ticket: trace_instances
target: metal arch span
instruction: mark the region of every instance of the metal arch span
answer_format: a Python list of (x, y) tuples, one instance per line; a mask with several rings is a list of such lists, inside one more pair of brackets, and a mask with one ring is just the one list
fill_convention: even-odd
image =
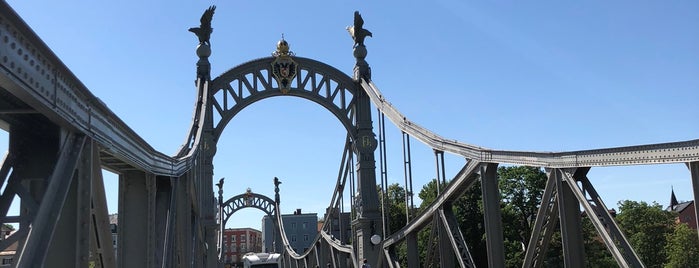
[(235, 196), (229, 199), (222, 205), (223, 219), (224, 226), (232, 214), (241, 209), (246, 208), (256, 208), (265, 212), (266, 214), (271, 216), (275, 214), (275, 210), (276, 206), (274, 200), (266, 196), (250, 192)]
[(330, 65), (315, 60), (299, 57), (292, 57), (298, 65), (297, 74), (291, 82), (291, 89), (285, 93), (280, 90), (278, 83), (273, 77), (271, 63), (276, 59), (272, 57), (266, 57), (240, 65), (222, 74), (213, 80), (210, 87), (211, 93), (213, 112), (219, 119), (214, 122), (214, 142), (218, 140), (228, 122), (239, 112), (253, 103), (266, 98), (278, 96), (292, 96), (299, 97), (316, 102), (334, 114), (351, 135), (354, 135), (354, 108), (357, 86), (350, 77)]

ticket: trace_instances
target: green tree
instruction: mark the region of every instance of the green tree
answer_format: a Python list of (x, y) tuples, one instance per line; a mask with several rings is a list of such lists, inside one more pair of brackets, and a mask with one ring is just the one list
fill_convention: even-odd
[(673, 212), (666, 211), (657, 203), (650, 204), (643, 202), (625, 200), (618, 203), (620, 211), (616, 219), (620, 227), (625, 233), (631, 245), (647, 267), (663, 267), (667, 256), (665, 249), (668, 235), (673, 232), (675, 215)]
[[(453, 211), (470, 252), (476, 267), (487, 267), (487, 253), (484, 236), (483, 213), (481, 194), (481, 188), (479, 183), (474, 183), (468, 190), (451, 205)], [(419, 210), (422, 211), (437, 198), (437, 181), (433, 179), (421, 189), (418, 196), (422, 201)], [(421, 251), (421, 260), (424, 259), (427, 249), (427, 241), (432, 227), (428, 227), (419, 233), (419, 247)], [(442, 184), (439, 189), (444, 189), (447, 184)]]
[[(385, 212), (387, 219), (387, 232), (386, 236), (388, 236), (403, 228), (406, 224), (406, 214), (405, 195), (407, 191), (397, 183), (388, 185), (385, 198)], [(396, 249), (397, 257), (401, 264), (405, 265), (407, 261), (407, 249), (403, 244)], [(384, 200), (383, 192), (379, 184), (377, 186), (380, 200)]]
[(594, 227), (591, 220), (587, 217), (584, 217), (581, 222), (582, 226), (582, 231), (584, 242), (586, 267), (617, 267), (618, 265), (607, 248), (602, 239)]
[(672, 234), (668, 237), (668, 241), (666, 246), (667, 260), (666, 268), (699, 267), (699, 239), (695, 230), (690, 229), (685, 223), (676, 224)]
[(3, 224), (3, 226), (7, 229), (11, 231), (14, 231), (15, 229), (13, 225), (9, 224)]
[(538, 210), (547, 179), (546, 175), (539, 167), (517, 166), (503, 167), (498, 168), (499, 187), (501, 196), (502, 216), (504, 232), (503, 235), (506, 254), (506, 267), (521, 267), (525, 255), (525, 251), (531, 236), (531, 232)]

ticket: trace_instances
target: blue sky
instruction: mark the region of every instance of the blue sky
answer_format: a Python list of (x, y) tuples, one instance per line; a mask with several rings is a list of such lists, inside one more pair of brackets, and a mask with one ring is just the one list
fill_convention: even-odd
[[(261, 1), (186, 1), (173, 5), (171, 1), (12, 1), (7, 1), (90, 90), (157, 150), (173, 156), (187, 135), (195, 100), (196, 37), (186, 29), (197, 26), (202, 12), (211, 4), (218, 5), (212, 24), (212, 77), (249, 60), (269, 56), (283, 33), (296, 55), (325, 62), (349, 74), (353, 68), (352, 40), (344, 28), (352, 24), (352, 11), (359, 10), (373, 36), (365, 41), (374, 82), (390, 102), (411, 120), (442, 136), (489, 148), (531, 151), (567, 151), (699, 139), (699, 49), (699, 1), (588, 1), (581, 3), (546, 1), (532, 2), (510, 1), (402, 1), (397, 4), (384, 1), (305, 1), (283, 2)], [(282, 179), (282, 210), (287, 214), (298, 208), (321, 215), (327, 207), (337, 174), (346, 132), (337, 120), (321, 107), (301, 98), (270, 98), (250, 106), (229, 123), (219, 143), (215, 164), (215, 178), (226, 177), (225, 196), (232, 197), (249, 187), (255, 192), (273, 196), (272, 177)], [(671, 186), (682, 201), (692, 199), (689, 170), (682, 164), (669, 165), (593, 168), (588, 175), (608, 206), (615, 207), (619, 200), (629, 199), (668, 204)], [(415, 191), (436, 175), (432, 151), (413, 140), (413, 174)], [(390, 125), (387, 130), (389, 182), (403, 182), (400, 132)], [(248, 208), (234, 215), (228, 227), (259, 227), (262, 212)], [(106, 176), (110, 212), (116, 212), (118, 182), (113, 174)], [(463, 163), (463, 158), (447, 155), (447, 177), (453, 176)], [(0, 150), (7, 150), (3, 141)]]

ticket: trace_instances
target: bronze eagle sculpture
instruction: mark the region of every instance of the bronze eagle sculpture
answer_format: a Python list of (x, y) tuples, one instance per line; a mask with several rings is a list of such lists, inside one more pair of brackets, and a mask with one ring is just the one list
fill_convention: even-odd
[(373, 37), (371, 32), (363, 28), (364, 22), (359, 12), (355, 10), (354, 15), (354, 25), (346, 28), (352, 37), (355, 42), (354, 47), (360, 46), (364, 46), (364, 41), (367, 35)]
[(201, 25), (198, 27), (189, 28), (189, 31), (194, 33), (198, 38), (200, 44), (205, 44), (210, 46), (210, 41), (209, 43), (210, 36), (213, 30), (211, 26), (211, 23), (216, 6), (212, 5), (204, 12), (200, 20)]

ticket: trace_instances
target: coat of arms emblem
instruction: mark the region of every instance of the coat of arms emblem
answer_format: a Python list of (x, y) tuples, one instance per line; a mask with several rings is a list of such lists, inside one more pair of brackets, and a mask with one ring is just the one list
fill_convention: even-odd
[(296, 76), (297, 70), (297, 63), (292, 59), (293, 53), (289, 51), (289, 46), (287, 42), (283, 39), (278, 42), (277, 47), (277, 51), (274, 52), (275, 59), (272, 63), (272, 73), (279, 85), (280, 90), (284, 93), (288, 93), (291, 87), (292, 79)]

